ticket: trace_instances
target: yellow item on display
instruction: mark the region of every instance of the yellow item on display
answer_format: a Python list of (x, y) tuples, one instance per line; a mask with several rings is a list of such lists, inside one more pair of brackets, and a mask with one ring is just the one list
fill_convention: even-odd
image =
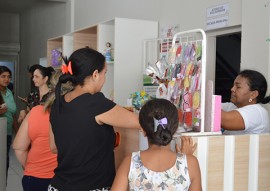
[(189, 63), (187, 66), (186, 70), (186, 74), (184, 75), (189, 76), (190, 71), (192, 66), (192, 63)]
[(184, 88), (188, 88), (190, 85), (190, 80), (189, 82), (190, 79), (186, 76), (184, 80)]
[(200, 104), (200, 94), (197, 90), (195, 93), (194, 91), (193, 98), (193, 103), (192, 101), (193, 105), (193, 109), (198, 109)]

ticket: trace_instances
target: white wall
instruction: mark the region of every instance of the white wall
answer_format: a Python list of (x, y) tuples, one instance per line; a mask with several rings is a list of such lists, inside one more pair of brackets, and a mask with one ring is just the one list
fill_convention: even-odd
[[(266, 41), (269, 37), (269, 7), (264, 7), (267, 1), (261, 0), (256, 1), (243, 1), (242, 4), (243, 9), (242, 16), (242, 50), (241, 69), (249, 68), (261, 71), (265, 76), (269, 75), (269, 66), (268, 68), (269, 54), (268, 48), (270, 43)], [(270, 78), (268, 76), (268, 82), (270, 83)]]
[(192, 0), (187, 1), (171, 0), (163, 1), (165, 0), (135, 0), (137, 1), (129, 0), (116, 0), (112, 1), (104, 0), (93, 1), (83, 0), (75, 0), (75, 29), (81, 28), (86, 26), (94, 24), (98, 22), (109, 20), (115, 17), (121, 17), (130, 18), (151, 20), (155, 20), (159, 22), (160, 27), (171, 25), (180, 24), (180, 31), (188, 30), (196, 28), (200, 28), (205, 29), (206, 17), (206, 8), (214, 6), (221, 4), (230, 3), (230, 14), (229, 12), (230, 19), (229, 26), (241, 25), (241, 0), (231, 0), (227, 1), (213, 0), (200, 1)]
[[(270, 74), (269, 59), (270, 61), (269, 52), (269, 41), (266, 40), (270, 38), (269, 31), (270, 33), (269, 26), (269, 1), (259, 0), (255, 1), (242, 1), (242, 43), (241, 50), (242, 48), (241, 63), (241, 69), (254, 69), (260, 71), (265, 76), (268, 83), (268, 93), (269, 95), (270, 83)], [(268, 103), (266, 106), (269, 112), (270, 110), (270, 106)]]

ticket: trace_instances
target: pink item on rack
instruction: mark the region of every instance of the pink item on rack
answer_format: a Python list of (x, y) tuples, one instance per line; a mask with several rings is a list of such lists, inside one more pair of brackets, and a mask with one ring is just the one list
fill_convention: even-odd
[(219, 95), (212, 95), (212, 127), (211, 131), (214, 132), (220, 132), (221, 130), (221, 96)]

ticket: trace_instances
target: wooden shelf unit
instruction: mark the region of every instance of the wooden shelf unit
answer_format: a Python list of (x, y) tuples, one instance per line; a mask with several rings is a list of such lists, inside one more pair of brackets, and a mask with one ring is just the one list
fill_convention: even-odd
[(73, 49), (74, 51), (81, 48), (88, 47), (92, 48), (93, 49), (97, 50), (97, 30), (98, 26), (93, 26), (88, 28), (87, 28), (76, 31), (73, 34), (73, 40), (74, 44)]

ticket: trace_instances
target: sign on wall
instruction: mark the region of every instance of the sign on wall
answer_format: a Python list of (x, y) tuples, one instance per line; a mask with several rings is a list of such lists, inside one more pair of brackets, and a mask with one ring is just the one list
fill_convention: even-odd
[(229, 5), (228, 3), (226, 4), (218, 5), (216, 6), (207, 8), (206, 19), (206, 30), (210, 30), (214, 29), (221, 28), (228, 26), (229, 20)]

